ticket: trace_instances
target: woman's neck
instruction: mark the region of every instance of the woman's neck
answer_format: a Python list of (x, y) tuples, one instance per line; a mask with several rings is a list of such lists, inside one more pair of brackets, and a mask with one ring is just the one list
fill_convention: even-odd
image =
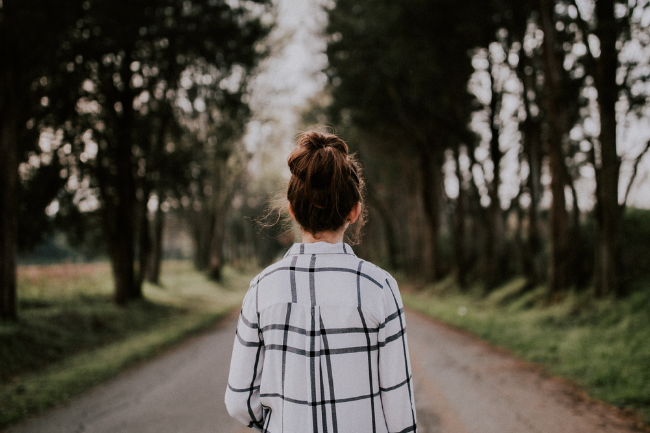
[(333, 244), (343, 242), (345, 229), (337, 231), (324, 231), (313, 234), (302, 230), (302, 242), (306, 243), (325, 242)]

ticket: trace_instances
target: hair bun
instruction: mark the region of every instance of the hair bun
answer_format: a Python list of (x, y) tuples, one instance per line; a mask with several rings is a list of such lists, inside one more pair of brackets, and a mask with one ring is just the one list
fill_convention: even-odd
[[(287, 197), (293, 210), (296, 220), (303, 229), (311, 233), (341, 229), (346, 224), (346, 219), (354, 206), (363, 200), (364, 184), (360, 167), (353, 155), (349, 155), (348, 146), (343, 140), (332, 134), (310, 131), (300, 135), (297, 140), (298, 145), (290, 154), (287, 162), (292, 174), (287, 191)], [(363, 225), (363, 219), (357, 227)]]
[(309, 188), (327, 188), (337, 181), (342, 171), (349, 172), (348, 155), (348, 146), (343, 140), (332, 134), (325, 134), (313, 131), (309, 131), (299, 135), (297, 152), (289, 161), (289, 167), (292, 174), (307, 184)]
[(312, 131), (301, 134), (298, 140), (298, 145), (303, 146), (308, 150), (316, 152), (328, 148), (332, 148), (341, 152), (343, 156), (347, 156), (349, 151), (346, 143), (336, 135)]

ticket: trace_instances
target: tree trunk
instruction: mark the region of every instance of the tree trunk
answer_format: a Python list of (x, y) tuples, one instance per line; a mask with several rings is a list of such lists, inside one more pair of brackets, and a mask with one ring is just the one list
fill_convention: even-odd
[(467, 197), (467, 193), (463, 185), (463, 179), (460, 164), (460, 144), (456, 143), (454, 147), (454, 151), (456, 162), (456, 175), (458, 179), (459, 187), (453, 218), (454, 244), (454, 249), (456, 273), (457, 282), (461, 289), (465, 289), (468, 284), (468, 278), (470, 272), (466, 244)]
[(490, 72), (492, 96), (490, 104), (490, 128), (491, 132), (490, 147), (490, 153), (493, 164), (493, 176), (492, 181), (488, 183), (488, 194), (490, 198), (490, 204), (488, 208), (489, 222), (490, 227), (487, 233), (487, 241), (486, 245), (487, 251), (486, 257), (487, 261), (486, 267), (487, 273), (485, 278), (487, 290), (493, 289), (503, 282), (505, 278), (503, 266), (504, 234), (504, 230), (503, 211), (501, 207), (499, 195), (499, 189), (501, 181), (500, 176), (500, 162), (503, 155), (500, 149), (499, 142), (500, 132), (497, 120), (498, 112), (500, 107), (499, 100), (500, 95), (495, 88), (494, 78)]
[(524, 127), (524, 149), (525, 155), (529, 168), (529, 172), (527, 182), (530, 198), (530, 203), (527, 214), (528, 221), (527, 232), (527, 240), (525, 244), (525, 259), (524, 272), (528, 282), (528, 286), (531, 288), (541, 283), (544, 279), (544, 266), (542, 237), (540, 233), (540, 225), (539, 204), (541, 197), (542, 189), (541, 180), (542, 158), (541, 133), (539, 122), (526, 119)]
[(215, 218), (213, 230), (211, 236), (208, 274), (213, 280), (217, 281), (221, 280), (222, 273), (223, 259), (224, 220), (223, 222), (224, 216), (219, 211), (215, 213)]
[[(516, 225), (513, 237), (514, 251), (510, 251), (510, 256), (514, 259), (513, 253), (519, 257), (519, 269), (517, 273), (522, 273), (526, 276), (529, 271), (525, 268), (531, 265), (523, 233), (524, 222), (526, 218), (526, 214), (522, 208), (518, 199), (515, 199), (511, 205), (510, 210), (515, 212), (516, 218)], [(530, 288), (530, 281), (527, 280), (525, 288)]]
[(570, 258), (568, 214), (566, 210), (565, 184), (563, 180), (561, 164), (563, 164), (563, 156), (558, 142), (562, 139), (554, 134), (549, 137), (549, 161), (551, 176), (551, 188), (552, 196), (550, 228), (551, 234), (550, 240), (551, 244), (551, 252), (549, 272), (549, 297), (551, 298), (559, 291), (568, 288), (571, 279), (569, 275), (570, 270), (567, 265), (571, 262)]
[(472, 242), (470, 245), (471, 250), (470, 259), (470, 265), (483, 282), (487, 280), (487, 258), (485, 257), (487, 249), (486, 245), (489, 237), (491, 228), (489, 210), (483, 207), (480, 202), (481, 198), (481, 194), (477, 180), (473, 175), (473, 167), (479, 167), (480, 163), (476, 160), (475, 153), (475, 146), (468, 146), (467, 155), (470, 161), (470, 173), (472, 173), (472, 181), (470, 182), (467, 197), (468, 211), (471, 216), (471, 235)]
[(534, 287), (541, 283), (544, 279), (544, 266), (542, 237), (540, 233), (540, 221), (539, 204), (541, 199), (542, 189), (541, 181), (542, 159), (543, 153), (541, 139), (541, 130), (539, 122), (530, 118), (529, 113), (524, 124), (524, 150), (525, 156), (529, 169), (527, 184), (530, 197), (530, 203), (527, 214), (528, 221), (527, 234), (527, 239), (525, 245), (525, 259), (524, 272), (527, 278), (529, 287)]
[[(406, 173), (404, 185), (405, 212), (406, 214), (403, 226), (401, 227), (405, 235), (403, 236), (402, 249), (405, 253), (405, 270), (411, 275), (418, 277), (422, 277), (427, 266), (424, 261), (425, 251), (423, 246), (424, 242), (422, 231), (423, 223), (422, 219), (423, 215), (421, 202), (422, 194), (420, 190), (422, 184), (416, 171), (412, 176), (407, 174), (415, 172), (414, 162), (406, 158), (403, 161), (402, 172)], [(390, 197), (399, 197), (394, 192)]]
[(137, 278), (137, 282), (141, 285), (148, 273), (149, 262), (152, 246), (152, 241), (151, 230), (148, 212), (148, 205), (149, 189), (145, 185), (147, 180), (143, 181), (143, 191), (142, 198), (139, 203), (139, 226), (138, 235), (139, 241), (138, 256), (139, 270)]
[[(533, 288), (544, 281), (544, 268), (543, 245), (542, 237), (540, 233), (540, 218), (539, 205), (542, 193), (541, 175), (543, 154), (541, 120), (531, 113), (531, 102), (528, 96), (530, 91), (537, 95), (535, 80), (536, 76), (532, 61), (524, 54), (518, 65), (517, 71), (523, 85), (523, 100), (526, 116), (522, 126), (523, 138), (523, 153), (529, 169), (526, 183), (530, 199), (530, 203), (526, 216), (528, 221), (526, 239), (523, 243), (522, 266), (523, 272), (527, 280), (527, 288)], [(526, 74), (526, 67), (531, 67), (531, 73)]]
[(550, 212), (550, 239), (551, 249), (549, 269), (548, 298), (552, 301), (558, 291), (568, 288), (570, 279), (569, 257), (571, 253), (568, 217), (566, 205), (564, 173), (566, 169), (562, 149), (562, 141), (566, 127), (566, 109), (562, 106), (561, 93), (564, 72), (561, 59), (556, 50), (556, 36), (555, 23), (553, 18), (554, 10), (554, 0), (540, 0), (540, 11), (542, 26), (544, 33), (544, 45), (545, 101), (545, 113), (548, 124), (548, 131), (546, 137), (551, 177), (552, 202)]
[[(135, 260), (135, 222), (137, 201), (135, 191), (134, 165), (132, 159), (133, 122), (134, 118), (132, 93), (128, 87), (119, 93), (119, 101), (122, 106), (122, 113), (114, 113), (114, 119), (115, 131), (108, 149), (106, 155), (110, 167), (101, 168), (98, 178), (105, 202), (104, 218), (108, 245), (114, 280), (114, 301), (119, 305), (124, 305), (133, 300), (142, 298), (141, 282), (135, 278), (134, 266)], [(122, 63), (122, 79), (130, 77), (130, 51), (126, 49), (126, 57)]]
[(618, 52), (616, 48), (617, 31), (613, 0), (599, 0), (596, 4), (596, 14), (598, 25), (596, 33), (600, 41), (600, 56), (597, 60), (595, 81), (598, 92), (598, 100), (600, 111), (600, 167), (596, 167), (597, 194), (596, 215), (596, 235), (594, 280), (596, 295), (603, 296), (612, 293), (619, 294), (619, 279), (617, 263), (617, 244), (621, 215), (621, 207), (618, 201), (618, 193), (620, 162), (616, 147), (616, 114), (615, 107), (618, 97), (618, 88), (616, 82), (616, 72), (618, 65)]
[(194, 212), (193, 234), (195, 251), (194, 258), (194, 264), (196, 269), (200, 271), (205, 271), (209, 268), (210, 254), (211, 234), (213, 230), (212, 225), (214, 224), (214, 220), (212, 212), (208, 210), (200, 210)]
[[(148, 176), (145, 182), (154, 182), (148, 192), (155, 191), (158, 199), (156, 210), (154, 214), (153, 229), (147, 231), (150, 240), (148, 253), (146, 257), (146, 270), (144, 274), (147, 281), (153, 284), (160, 285), (160, 273), (163, 248), (163, 232), (165, 215), (162, 209), (163, 200), (161, 182), (162, 161), (165, 144), (165, 139), (168, 134), (173, 123), (173, 111), (168, 105), (164, 104), (156, 123), (156, 133), (150, 143), (149, 155), (147, 165)], [(146, 204), (144, 209), (148, 211)]]
[(392, 219), (392, 214), (389, 210), (388, 206), (379, 198), (375, 192), (373, 185), (367, 183), (367, 192), (368, 204), (375, 208), (378, 212), (377, 213), (383, 224), (384, 233), (387, 247), (388, 265), (392, 270), (401, 269), (401, 260), (399, 260), (399, 250), (396, 233)]
[(162, 201), (159, 195), (159, 202), (154, 217), (151, 248), (149, 256), (149, 260), (146, 277), (149, 282), (156, 285), (160, 284), (160, 275), (163, 245), (163, 234), (165, 218), (165, 214), (162, 210)]
[(128, 164), (124, 160), (118, 161), (118, 175), (115, 179), (114, 187), (116, 195), (107, 199), (112, 202), (105, 205), (104, 215), (106, 228), (107, 239), (114, 280), (114, 301), (119, 305), (126, 305), (130, 300), (142, 298), (141, 286), (135, 277), (134, 267), (135, 255), (134, 245), (135, 239), (134, 227), (135, 207), (135, 195), (132, 188), (134, 181), (131, 170), (130, 155), (128, 155)]
[(431, 144), (429, 148), (425, 148), (425, 146), (419, 146), (419, 158), (422, 175), (422, 197), (427, 225), (425, 235), (427, 240), (425, 244), (429, 258), (429, 263), (425, 265), (425, 278), (436, 282), (440, 277), (440, 271), (441, 265), (440, 261), (438, 241), (440, 228), (440, 222), (442, 182), (442, 167), (444, 159), (444, 154), (435, 144)]
[(18, 179), (18, 127), (17, 110), (14, 105), (16, 101), (14, 97), (14, 76), (11, 67), (10, 49), (7, 45), (11, 43), (9, 39), (3, 37), (1, 42), (2, 66), (0, 70), (0, 212), (0, 320), (17, 320), (16, 291), (16, 265), (17, 231), (18, 222), (17, 215), (19, 203), (17, 199)]

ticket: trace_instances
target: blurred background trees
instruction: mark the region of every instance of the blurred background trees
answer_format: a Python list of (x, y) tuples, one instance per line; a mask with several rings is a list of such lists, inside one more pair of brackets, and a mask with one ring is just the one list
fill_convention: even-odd
[[(217, 233), (223, 233), (223, 200), (214, 200), (204, 177), (224, 177), (234, 141), (241, 138), (247, 117), (246, 86), (250, 73), (267, 50), (262, 42), (271, 27), (261, 21), (268, 12), (267, 1), (141, 1), (114, 2), (91, 0), (79, 2), (2, 2), (2, 148), (3, 152), (2, 213), (2, 317), (15, 318), (15, 254), (22, 237), (34, 244), (50, 227), (58, 227), (79, 243), (87, 242), (98, 224), (102, 229), (101, 237), (112, 266), (115, 289), (114, 299), (119, 305), (142, 296), (141, 283), (145, 276), (156, 282), (159, 265), (163, 220), (160, 212), (167, 201), (196, 209), (216, 207), (207, 236), (220, 243)], [(22, 207), (30, 213), (20, 217), (32, 222), (19, 231), (18, 216)], [(219, 194), (230, 186), (212, 182)]]
[[(41, 174), (44, 179), (37, 187), (32, 201), (27, 202), (18, 199), (24, 187), (19, 180), (18, 166), (24, 159), (25, 154), (36, 147), (39, 134), (31, 118), (42, 113), (42, 109), (49, 101), (42, 91), (48, 83), (46, 72), (56, 61), (56, 53), (81, 10), (80, 4), (53, 1), (41, 2), (28, 1), (23, 2), (3, 2), (0, 6), (0, 84), (0, 182), (0, 318), (16, 319), (16, 287), (15, 276), (16, 256), (19, 240), (19, 210), (27, 210), (34, 213), (34, 218), (27, 228), (37, 231), (43, 227), (45, 217), (43, 206), (51, 200), (51, 196), (58, 187), (50, 183), (48, 174)], [(33, 245), (37, 238), (28, 232), (23, 238), (25, 243)], [(49, 171), (57, 172), (56, 167)]]
[[(650, 2), (643, 0), (498, 0), (459, 2), (448, 0), (307, 0), (21, 1), (5, 0), (0, 6), (0, 317), (16, 319), (15, 254), (66, 244), (82, 259), (108, 258), (112, 265), (117, 304), (140, 298), (144, 279), (158, 283), (163, 256), (192, 256), (196, 267), (217, 280), (225, 263), (262, 265), (272, 261), (292, 238), (278, 226), (261, 234), (253, 221), (261, 215), (271, 192), (281, 190), (293, 135), (313, 123), (329, 125), (358, 152), (367, 176), (369, 221), (359, 255), (422, 282), (451, 279), (465, 290), (478, 282), (489, 291), (516, 275), (525, 276), (528, 290), (544, 284), (549, 302), (571, 289), (593, 287), (594, 296), (625, 295), (631, 281), (647, 274), (648, 228), (648, 187), (650, 36)], [(306, 105), (302, 121), (294, 108)]]
[(325, 108), (331, 122), (357, 147), (369, 179), (370, 223), (362, 254), (385, 265), (400, 267), (410, 275), (430, 281), (453, 275), (461, 288), (480, 281), (489, 291), (515, 275), (525, 275), (531, 288), (545, 282), (549, 302), (569, 289), (594, 285), (594, 296), (624, 295), (628, 273), (641, 263), (621, 260), (623, 247), (647, 254), (648, 232), (640, 232), (637, 239), (628, 239), (622, 227), (629, 223), (625, 209), (634, 194), (646, 209), (650, 200), (638, 178), (638, 166), (646, 166), (649, 135), (641, 125), (647, 125), (647, 79), (650, 8), (647, 1), (485, 1), (460, 4), (447, 0), (390, 2), (378, 0), (352, 1), (339, 0), (329, 11), (328, 49), (331, 104)]

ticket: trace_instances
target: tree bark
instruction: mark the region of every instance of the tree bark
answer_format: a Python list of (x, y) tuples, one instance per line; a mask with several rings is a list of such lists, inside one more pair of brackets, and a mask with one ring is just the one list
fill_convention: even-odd
[[(149, 228), (147, 231), (149, 241), (148, 250), (146, 258), (146, 269), (144, 273), (146, 280), (153, 284), (160, 285), (160, 274), (163, 246), (163, 234), (165, 214), (162, 209), (163, 200), (162, 171), (164, 170), (162, 162), (164, 158), (165, 137), (170, 133), (171, 126), (174, 122), (172, 109), (167, 105), (163, 105), (154, 123), (155, 127), (155, 134), (149, 143), (149, 154), (147, 162), (147, 175), (142, 184), (149, 185), (146, 196), (153, 191), (156, 193), (158, 199), (156, 209), (154, 213), (153, 229), (147, 217), (147, 223)], [(143, 209), (148, 212), (148, 198)]]
[(539, 122), (526, 119), (524, 126), (524, 152), (529, 168), (529, 172), (527, 181), (527, 185), (530, 197), (530, 203), (527, 214), (528, 221), (527, 230), (527, 239), (525, 245), (525, 259), (524, 272), (528, 282), (528, 286), (531, 288), (541, 283), (544, 279), (544, 266), (542, 237), (540, 233), (540, 222), (539, 204), (541, 197), (542, 189), (541, 180), (542, 158), (543, 153), (541, 143), (541, 132)]
[(377, 195), (372, 184), (367, 184), (367, 194), (368, 204), (375, 208), (383, 224), (384, 233), (387, 247), (388, 265), (392, 270), (401, 269), (402, 264), (399, 258), (399, 250), (396, 233), (389, 208), (385, 204)]
[(151, 250), (148, 258), (149, 260), (146, 277), (149, 282), (156, 285), (160, 284), (160, 275), (163, 245), (163, 235), (165, 218), (165, 214), (162, 210), (162, 201), (159, 196), (159, 202), (154, 217), (154, 221), (152, 235)]
[[(137, 203), (135, 191), (136, 186), (135, 181), (132, 149), (134, 112), (133, 111), (133, 95), (128, 85), (125, 89), (117, 93), (122, 109), (121, 113), (114, 112), (114, 134), (104, 155), (107, 159), (107, 167), (99, 168), (98, 179), (104, 202), (104, 216), (106, 235), (114, 280), (114, 302), (119, 305), (124, 305), (133, 300), (142, 298), (141, 282), (136, 277), (134, 269), (135, 257), (135, 211)], [(122, 63), (121, 77), (126, 83), (130, 83), (130, 50), (125, 50), (126, 56)]]
[(540, 218), (539, 205), (542, 193), (541, 176), (543, 153), (541, 123), (540, 119), (534, 116), (531, 111), (531, 102), (528, 97), (529, 92), (535, 92), (535, 76), (534, 71), (528, 75), (524, 72), (527, 66), (532, 67), (532, 63), (524, 54), (518, 66), (518, 72), (523, 85), (523, 100), (526, 116), (522, 126), (523, 138), (523, 153), (529, 169), (526, 183), (530, 199), (530, 203), (526, 215), (528, 220), (526, 240), (523, 244), (522, 268), (527, 281), (527, 287), (532, 288), (544, 281), (544, 265), (542, 237), (540, 233)]
[(139, 203), (139, 218), (138, 242), (139, 246), (138, 251), (138, 256), (139, 270), (137, 278), (138, 284), (142, 284), (142, 283), (148, 274), (149, 260), (152, 247), (152, 242), (151, 227), (148, 212), (148, 204), (149, 190), (146, 185), (146, 179), (143, 183), (143, 191), (142, 198)]
[(563, 164), (561, 148), (557, 142), (562, 139), (553, 133), (549, 138), (549, 164), (552, 178), (551, 183), (552, 200), (550, 225), (551, 229), (551, 254), (549, 272), (549, 296), (552, 297), (559, 291), (568, 288), (570, 279), (568, 266), (570, 250), (569, 245), (569, 232), (568, 215), (566, 208), (565, 184), (562, 180), (561, 165)]
[(548, 129), (546, 136), (551, 182), (552, 202), (550, 212), (550, 240), (551, 248), (548, 285), (548, 298), (552, 301), (557, 293), (562, 290), (568, 288), (570, 280), (569, 257), (571, 253), (568, 214), (566, 209), (564, 156), (562, 149), (562, 141), (566, 127), (566, 110), (562, 104), (561, 96), (564, 72), (561, 59), (556, 50), (556, 37), (555, 22), (553, 18), (554, 10), (554, 0), (540, 0), (540, 11), (542, 27), (544, 32), (544, 48), (545, 98), (544, 103)]
[(141, 287), (135, 276), (134, 268), (135, 254), (134, 244), (135, 240), (135, 229), (134, 225), (136, 199), (133, 188), (134, 182), (130, 158), (130, 146), (125, 149), (121, 146), (125, 154), (116, 161), (117, 175), (113, 184), (107, 188), (116, 191), (114, 196), (109, 195), (104, 211), (108, 247), (114, 280), (114, 301), (119, 305), (125, 305), (130, 301), (142, 297)]
[(194, 216), (193, 233), (195, 250), (194, 259), (195, 268), (200, 271), (204, 271), (208, 269), (209, 265), (210, 250), (212, 227), (214, 220), (212, 213), (207, 210), (194, 211)]
[(214, 216), (214, 227), (211, 238), (210, 246), (209, 263), (208, 274), (213, 280), (217, 281), (221, 280), (223, 261), (223, 249), (224, 227), (223, 215), (218, 210)]
[(482, 281), (486, 281), (487, 265), (487, 260), (485, 255), (487, 240), (491, 229), (490, 222), (489, 210), (483, 207), (480, 202), (481, 198), (481, 194), (477, 180), (473, 175), (473, 168), (476, 167), (481, 170), (483, 170), (481, 163), (476, 160), (475, 151), (475, 146), (468, 146), (467, 155), (470, 161), (470, 172), (472, 172), (472, 181), (470, 182), (467, 196), (468, 208), (468, 212), (472, 215), (471, 222), (472, 220), (471, 235), (473, 240), (470, 258), (470, 266), (474, 268)]
[(419, 159), (422, 175), (422, 195), (423, 203), (427, 224), (427, 241), (425, 244), (429, 258), (429, 263), (425, 264), (424, 277), (432, 281), (438, 280), (441, 276), (440, 267), (441, 269), (438, 241), (439, 242), (442, 183), (442, 167), (444, 159), (444, 155), (441, 149), (433, 143), (429, 148), (421, 145), (418, 147), (419, 153)]
[(488, 207), (489, 224), (490, 228), (487, 233), (487, 241), (486, 246), (487, 250), (486, 257), (487, 262), (486, 267), (487, 273), (485, 276), (486, 286), (488, 290), (496, 287), (505, 280), (503, 265), (504, 245), (504, 230), (503, 211), (501, 207), (499, 195), (499, 189), (501, 181), (500, 174), (500, 162), (503, 156), (499, 144), (500, 130), (497, 123), (498, 111), (500, 107), (499, 100), (500, 95), (497, 91), (492, 73), (490, 74), (492, 84), (491, 86), (492, 96), (490, 104), (490, 128), (491, 132), (490, 147), (490, 154), (493, 165), (493, 174), (492, 181), (487, 186), (490, 203)]
[(470, 271), (466, 245), (467, 240), (466, 231), (467, 209), (467, 193), (463, 185), (463, 178), (460, 166), (460, 144), (456, 143), (454, 147), (454, 153), (456, 161), (456, 175), (458, 179), (459, 187), (453, 218), (454, 244), (454, 249), (456, 273), (457, 282), (461, 289), (465, 289), (468, 285), (468, 279)]
[(17, 115), (18, 111), (14, 105), (17, 102), (14, 95), (14, 72), (11, 67), (12, 62), (10, 44), (10, 40), (3, 34), (0, 51), (2, 60), (0, 70), (0, 217), (0, 319), (17, 321), (16, 288), (16, 265), (17, 231), (18, 222), (17, 215), (19, 203), (17, 199), (18, 179), (18, 122)]
[(596, 176), (597, 186), (596, 190), (597, 202), (595, 209), (596, 217), (596, 235), (594, 281), (596, 296), (604, 296), (611, 293), (619, 294), (619, 275), (617, 263), (617, 245), (621, 215), (621, 207), (618, 201), (618, 193), (620, 162), (616, 147), (616, 116), (615, 105), (618, 99), (618, 87), (616, 83), (616, 72), (618, 65), (618, 51), (616, 47), (617, 31), (613, 0), (599, 0), (596, 4), (597, 29), (596, 34), (600, 41), (600, 56), (596, 61), (596, 73), (595, 82), (598, 92), (598, 100), (600, 111), (600, 167), (596, 167)]
[[(416, 171), (415, 162), (406, 158), (403, 160), (402, 171), (405, 175), (404, 189), (405, 201), (405, 220), (402, 229), (405, 235), (403, 236), (402, 249), (405, 253), (405, 270), (410, 274), (419, 277), (424, 276), (424, 269), (429, 265), (425, 261), (426, 257), (422, 232), (425, 225), (423, 224), (422, 199), (422, 195), (421, 190), (422, 186), (421, 175)], [(399, 196), (393, 192), (392, 197)], [(413, 176), (407, 175), (414, 172)]]

